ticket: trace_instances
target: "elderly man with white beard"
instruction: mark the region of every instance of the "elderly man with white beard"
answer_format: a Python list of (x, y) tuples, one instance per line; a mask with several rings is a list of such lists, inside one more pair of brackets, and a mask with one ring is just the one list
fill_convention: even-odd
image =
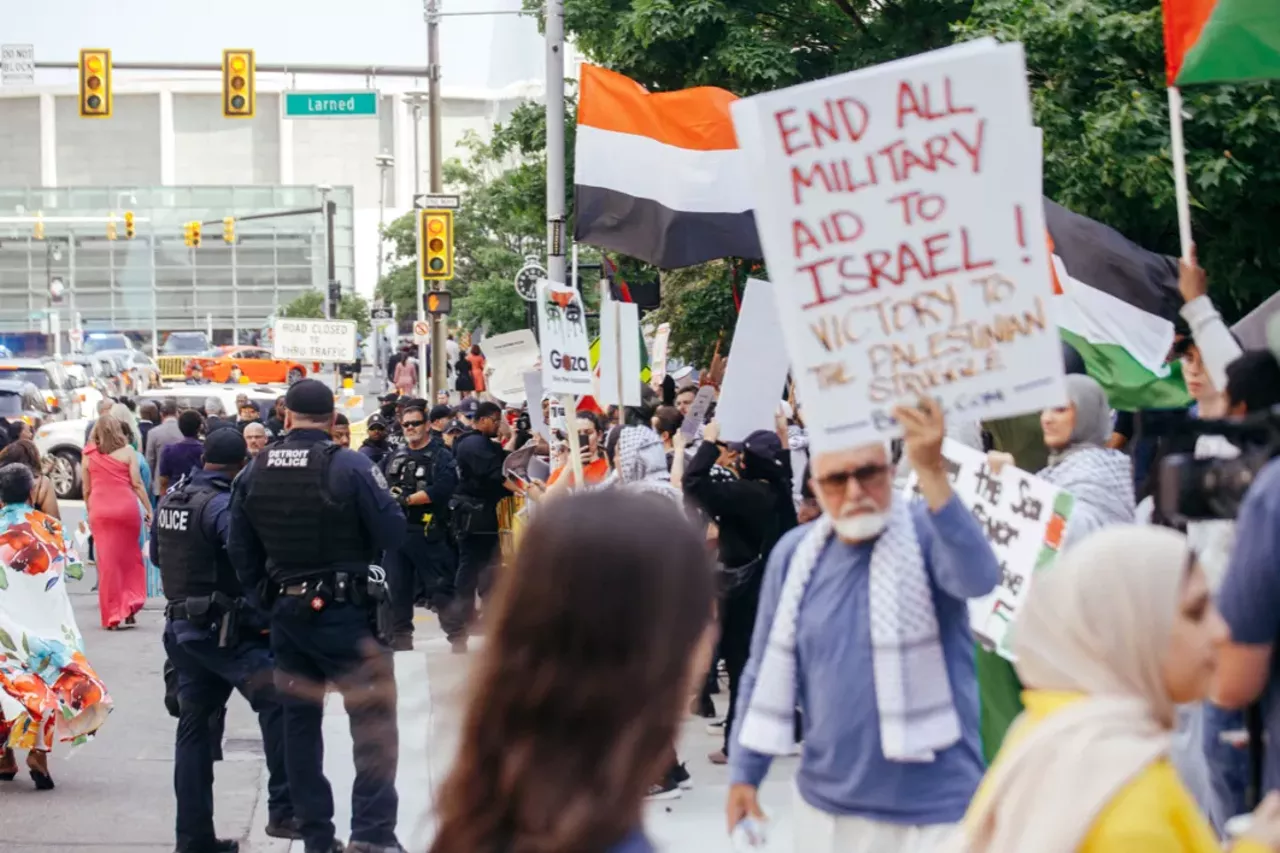
[(983, 774), (973, 640), (968, 623), (967, 599), (988, 594), (1000, 580), (1000, 567), (977, 522), (951, 490), (943, 459), (944, 418), (937, 402), (923, 399), (916, 407), (898, 407), (893, 413), (905, 430), (905, 454), (917, 474), (922, 501), (910, 502), (895, 492), (888, 448), (882, 443), (813, 455), (811, 486), (824, 515), (784, 536), (769, 558), (736, 724), (727, 815), (730, 831), (747, 816), (762, 818), (756, 792), (774, 757), (791, 750), (794, 708), (802, 709), (804, 740), (792, 815), (795, 853), (924, 853), (935, 848), (963, 816)]

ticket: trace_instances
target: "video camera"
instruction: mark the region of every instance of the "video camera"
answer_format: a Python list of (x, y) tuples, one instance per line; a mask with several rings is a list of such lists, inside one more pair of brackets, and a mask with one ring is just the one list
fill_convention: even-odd
[(1280, 405), (1268, 411), (1259, 412), (1237, 421), (1215, 420), (1189, 420), (1177, 430), (1182, 436), (1220, 436), (1241, 450), (1239, 456), (1232, 459), (1213, 458), (1199, 459), (1188, 453), (1170, 455), (1160, 462), (1154, 499), (1157, 511), (1165, 518), (1179, 525), (1191, 521), (1235, 518), (1247, 492), (1262, 467), (1280, 452)]

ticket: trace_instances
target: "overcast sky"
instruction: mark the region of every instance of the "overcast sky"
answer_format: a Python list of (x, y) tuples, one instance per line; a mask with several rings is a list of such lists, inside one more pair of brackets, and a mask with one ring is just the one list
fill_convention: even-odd
[[(255, 48), (259, 64), (304, 63), (426, 65), (426, 39), (422, 0), (221, 0), (188, 4), (175, 0), (92, 0), (0, 0), (0, 43), (33, 44), (37, 61), (74, 61), (82, 47), (110, 47), (115, 61), (146, 61), (219, 62), (223, 48)], [(443, 17), (441, 25), (442, 80), (445, 86), (494, 87), (541, 76), (543, 56), (534, 19), (508, 16)], [(441, 0), (444, 13), (520, 9), (520, 0)], [(50, 72), (39, 72), (38, 83)]]

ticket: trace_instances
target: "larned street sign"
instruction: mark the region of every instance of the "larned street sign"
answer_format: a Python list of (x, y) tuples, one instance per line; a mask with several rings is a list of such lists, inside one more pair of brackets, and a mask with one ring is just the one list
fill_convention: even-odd
[(365, 118), (376, 117), (378, 113), (378, 92), (370, 90), (339, 92), (289, 91), (284, 92), (283, 110), (285, 118), (295, 119), (316, 118)]
[(414, 198), (414, 207), (418, 210), (454, 210), (460, 208), (460, 196), (456, 195), (428, 194), (416, 194)]
[(394, 306), (386, 306), (384, 307), (375, 307), (370, 309), (370, 317), (372, 321), (392, 321), (395, 317), (395, 311)]

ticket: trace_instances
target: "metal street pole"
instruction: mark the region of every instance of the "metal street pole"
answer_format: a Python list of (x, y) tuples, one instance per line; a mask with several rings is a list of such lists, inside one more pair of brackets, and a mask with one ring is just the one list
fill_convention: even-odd
[(564, 93), (564, 15), (563, 0), (546, 0), (546, 86), (547, 194), (547, 272), (549, 281), (567, 284), (564, 240), (565, 210), (565, 143), (564, 128), (565, 116)]
[[(429, 162), (430, 174), (430, 192), (443, 193), (440, 79), (441, 75), (440, 58), (439, 24), (441, 15), (440, 0), (424, 0), (428, 35)], [(434, 404), (440, 391), (447, 389), (446, 317), (437, 314), (431, 325), (432, 358), (430, 403)], [(418, 311), (420, 319), (425, 319), (425, 306), (420, 282)], [(425, 367), (425, 353), (420, 353), (420, 363)], [(436, 281), (433, 289), (440, 289), (440, 284)]]
[[(374, 159), (379, 171), (380, 182), (379, 191), (379, 239), (377, 243), (377, 286), (380, 286), (383, 277), (385, 248), (385, 198), (387, 170), (394, 164), (394, 158), (385, 152)], [(382, 344), (380, 339), (383, 335), (382, 327), (374, 322), (372, 340), (375, 378), (381, 376), (383, 371)]]

